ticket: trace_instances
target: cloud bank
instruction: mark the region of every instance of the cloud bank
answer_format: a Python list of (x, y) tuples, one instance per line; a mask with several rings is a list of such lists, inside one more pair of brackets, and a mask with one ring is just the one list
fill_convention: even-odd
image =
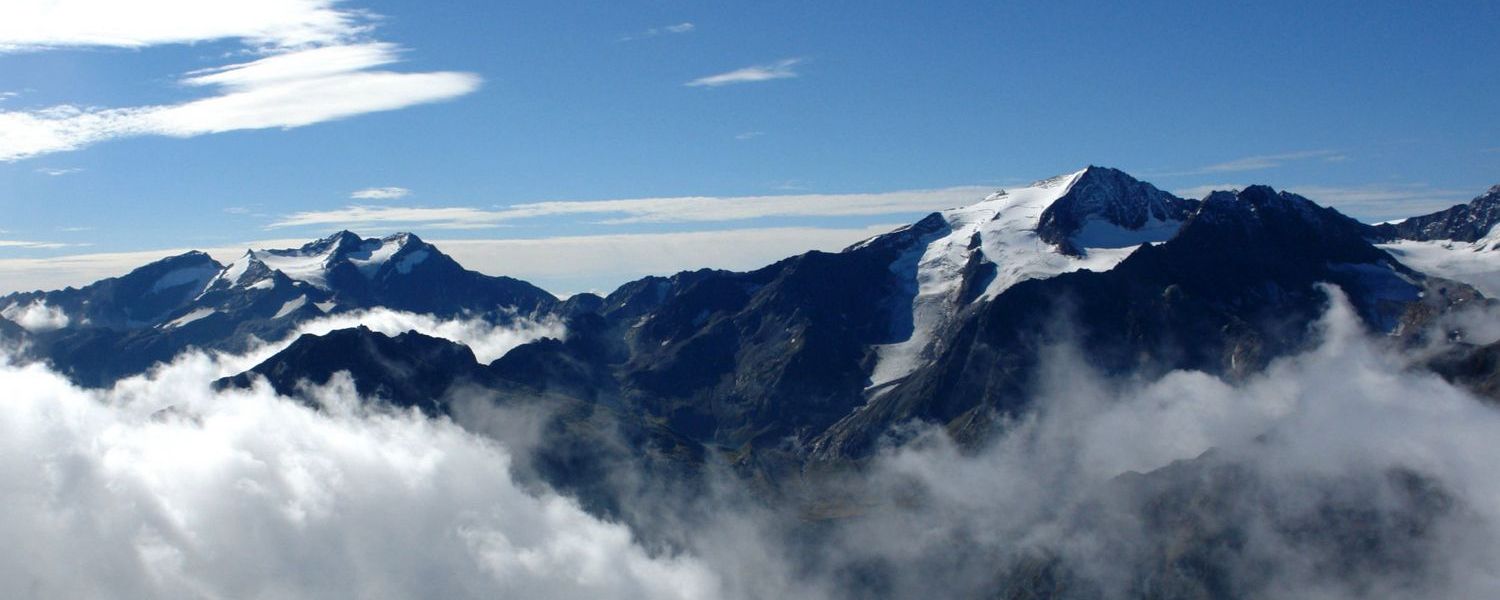
[[(915, 423), (866, 467), (818, 482), (811, 468), (778, 507), (746, 508), (734, 499), (754, 492), (703, 494), (678, 503), (647, 492), (633, 497), (645, 527), (665, 533), (716, 573), (731, 597), (893, 598), (992, 597), (1132, 598), (1137, 597), (1493, 597), (1500, 586), (1500, 478), (1491, 467), (1500, 457), (1500, 411), (1429, 373), (1413, 369), (1409, 358), (1367, 333), (1343, 296), (1335, 291), (1315, 349), (1276, 362), (1265, 372), (1235, 384), (1200, 372), (1178, 371), (1152, 381), (1107, 378), (1092, 371), (1082, 350), (1063, 347), (1050, 352), (1034, 398), (1036, 410), (1005, 421), (996, 440), (979, 448), (959, 446), (940, 429)], [(731, 478), (711, 489), (741, 486)]]
[(323, 409), (316, 411), (260, 389), (213, 394), (204, 377), (215, 371), (209, 358), (192, 354), (148, 379), (137, 379), (109, 392), (83, 392), (39, 366), (0, 365), (0, 385), (11, 391), (0, 414), (0, 471), (9, 483), (0, 490), (0, 532), (29, 542), (0, 557), (0, 592), (9, 597), (60, 598), (191, 598), (214, 597), (336, 598), (509, 597), (592, 598), (705, 598), (713, 595), (714, 576), (688, 557), (650, 554), (632, 542), (627, 528), (590, 517), (571, 500), (548, 493), (533, 495), (513, 483), (508, 472), (511, 457), (503, 446), (467, 433), (448, 422), (361, 408), (349, 381), (335, 382), (318, 394)]
[(754, 494), (729, 477), (692, 496), (643, 485), (629, 501), (639, 531), (591, 516), (567, 497), (515, 483), (509, 468), (518, 459), (507, 439), (478, 436), (450, 421), (363, 405), (346, 378), (313, 392), (318, 411), (277, 396), (265, 387), (213, 393), (207, 382), (241, 367), (242, 358), (186, 353), (170, 365), (102, 392), (79, 390), (42, 366), (0, 363), (0, 384), (9, 390), (0, 421), (0, 533), (33, 542), (0, 556), (0, 593), (17, 597), (195, 598), (200, 597), (890, 598), (1000, 596), (1051, 589), (1066, 597), (1117, 598), (1192, 591), (1193, 574), (1215, 576), (1228, 591), (1258, 597), (1493, 597), (1500, 587), (1500, 544), (1499, 411), (1427, 373), (1410, 370), (1407, 358), (1367, 334), (1343, 297), (1334, 292), (1317, 349), (1276, 362), (1264, 373), (1234, 384), (1197, 372), (1175, 372), (1154, 381), (1108, 379), (1089, 370), (1085, 356), (1063, 347), (1050, 352), (1033, 411), (1005, 423), (993, 444), (962, 449), (937, 430), (914, 424), (903, 446), (891, 446), (865, 467), (806, 491), (815, 503), (745, 504)]

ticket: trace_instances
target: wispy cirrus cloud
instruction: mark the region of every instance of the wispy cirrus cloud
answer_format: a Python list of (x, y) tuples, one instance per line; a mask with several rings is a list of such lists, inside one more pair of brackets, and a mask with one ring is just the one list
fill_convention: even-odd
[(65, 0), (51, 3), (6, 3), (0, 6), (0, 51), (39, 51), (64, 47), (135, 47), (236, 38), (264, 58), (187, 73), (178, 82), (186, 89), (208, 89), (211, 94), (172, 104), (107, 108), (63, 104), (28, 110), (0, 111), (0, 163), (79, 149), (108, 140), (140, 136), (190, 137), (230, 131), (296, 127), (456, 98), (477, 90), (482, 80), (475, 74), (458, 72), (398, 72), (379, 68), (399, 62), (402, 47), (367, 39), (373, 17), (361, 11), (339, 8), (330, 0), (227, 1), (213, 3), (147, 0), (145, 6), (100, 0)]
[(662, 35), (682, 34), (691, 32), (696, 29), (696, 25), (688, 21), (660, 27), (655, 27), (633, 34), (622, 36), (618, 41), (625, 42), (655, 37)]
[(35, 249), (58, 249), (62, 248), (88, 246), (88, 244), (69, 243), (38, 241), (32, 241), (0, 239), (0, 248)]
[(680, 197), (579, 201), (555, 201), (519, 204), (496, 209), (453, 207), (350, 206), (334, 210), (297, 212), (267, 225), (270, 229), (305, 226), (354, 228), (376, 226), (418, 226), (435, 229), (474, 229), (494, 227), (510, 221), (551, 216), (596, 216), (604, 224), (723, 222), (770, 217), (817, 217), (882, 215), (931, 211), (972, 203), (993, 190), (985, 187), (961, 186), (939, 189), (853, 194), (813, 194), (725, 197)]
[(62, 176), (77, 173), (85, 170), (81, 168), (58, 168), (44, 167), (35, 169), (35, 172), (41, 174), (49, 176)]
[(350, 194), (350, 198), (354, 199), (369, 200), (379, 200), (398, 199), (408, 196), (412, 191), (404, 187), (389, 186), (387, 187), (376, 187), (360, 189)]
[(684, 84), (689, 87), (715, 87), (736, 84), (767, 81), (779, 79), (794, 78), (800, 76), (793, 68), (803, 61), (799, 58), (789, 58), (772, 63), (746, 67), (722, 73), (697, 78)]
[(1281, 167), (1289, 163), (1309, 161), (1340, 162), (1348, 159), (1346, 154), (1334, 150), (1324, 149), (1248, 156), (1186, 170), (1152, 173), (1147, 175), (1155, 177), (1169, 177), (1195, 175), (1205, 175), (1267, 170)]

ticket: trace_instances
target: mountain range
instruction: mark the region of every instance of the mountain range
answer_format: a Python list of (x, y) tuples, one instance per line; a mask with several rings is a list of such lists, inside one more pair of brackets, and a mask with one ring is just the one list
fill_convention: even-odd
[[(30, 357), (47, 362), (83, 386), (106, 386), (192, 348), (234, 351), (291, 335), (312, 319), (378, 308), (503, 324), (554, 318), (567, 333), (526, 343), (485, 364), (459, 342), (414, 332), (394, 336), (360, 327), (298, 337), (261, 364), (217, 383), (225, 388), (266, 383), (294, 397), (347, 371), (362, 395), (438, 416), (462, 410), (459, 397), (479, 393), (500, 407), (542, 403), (553, 409), (530, 463), (535, 476), (574, 494), (595, 511), (616, 514), (623, 492), (607, 475), (620, 461), (640, 461), (664, 477), (691, 486), (710, 457), (720, 457), (768, 498), (817, 504), (809, 474), (856, 468), (881, 448), (901, 444), (911, 422), (936, 425), (963, 444), (977, 448), (1007, 421), (1031, 411), (1043, 362), (1059, 346), (1082, 348), (1091, 367), (1103, 374), (1150, 378), (1185, 369), (1239, 381), (1317, 343), (1314, 324), (1329, 307), (1329, 285), (1342, 292), (1366, 328), (1399, 347), (1417, 347), (1440, 335), (1445, 314), (1494, 304), (1500, 185), (1461, 206), (1392, 223), (1367, 225), (1301, 196), (1259, 185), (1182, 199), (1116, 169), (1092, 167), (990, 195), (834, 252), (807, 252), (749, 272), (700, 270), (634, 280), (605, 296), (581, 294), (562, 300), (524, 281), (475, 273), (410, 233), (368, 240), (346, 231), (289, 250), (251, 250), (226, 266), (197, 251), (174, 256), (84, 287), (0, 296), (0, 337), (19, 339)], [(1498, 400), (1499, 346), (1457, 342), (1454, 349), (1420, 366)], [(1193, 468), (1225, 479), (1224, 487), (1191, 493), (1214, 495), (1244, 486), (1208, 458), (1120, 484), (1132, 489), (1154, 479), (1177, 494)], [(1065, 576), (1046, 560), (1009, 566), (1007, 573), (1055, 579)], [(1204, 590), (1211, 570), (1187, 575), (1182, 590)], [(1206, 543), (1201, 522), (1184, 543)]]

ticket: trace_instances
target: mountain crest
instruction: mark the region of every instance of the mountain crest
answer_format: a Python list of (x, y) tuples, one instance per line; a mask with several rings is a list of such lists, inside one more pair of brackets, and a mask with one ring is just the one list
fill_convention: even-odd
[(1382, 241), (1392, 241), (1400, 239), (1416, 241), (1449, 240), (1465, 242), (1476, 242), (1486, 237), (1500, 220), (1500, 185), (1495, 185), (1466, 204), (1460, 204), (1441, 211), (1411, 218), (1395, 223), (1388, 223), (1374, 226), (1375, 236)]
[(367, 280), (390, 270), (385, 267), (395, 261), (394, 270), (402, 274), (435, 253), (435, 249), (411, 233), (399, 233), (382, 238), (362, 238), (352, 232), (344, 230), (293, 249), (275, 249), (249, 250), (225, 269), (210, 287), (257, 285), (268, 278), (271, 272), (278, 272), (293, 280), (327, 291), (337, 287), (330, 280), (340, 278), (339, 271), (352, 271)]
[(1039, 218), (1036, 229), (1038, 237), (1066, 254), (1080, 256), (1094, 240), (1074, 238), (1110, 236), (1118, 232), (1112, 230), (1139, 231), (1143, 229), (1175, 228), (1176, 224), (1186, 219), (1197, 203), (1179, 198), (1114, 168), (1090, 166), (1073, 175), (1067, 192), (1048, 205)]

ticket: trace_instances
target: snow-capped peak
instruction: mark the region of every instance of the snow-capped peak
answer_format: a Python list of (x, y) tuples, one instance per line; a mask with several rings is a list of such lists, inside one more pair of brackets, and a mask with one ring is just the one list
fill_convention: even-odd
[(397, 267), (401, 273), (409, 272), (411, 265), (428, 255), (427, 245), (411, 233), (399, 233), (383, 238), (361, 238), (350, 231), (341, 231), (333, 235), (313, 241), (294, 249), (269, 249), (249, 250), (239, 259), (229, 265), (209, 287), (213, 288), (218, 281), (227, 281), (229, 286), (248, 287), (262, 284), (272, 271), (279, 272), (289, 278), (325, 290), (330, 289), (329, 275), (342, 264), (350, 264), (367, 279), (374, 278), (389, 261), (408, 246), (412, 248), (407, 257), (403, 257)]
[(1082, 269), (1110, 270), (1142, 243), (1165, 241), (1176, 233), (1193, 203), (1179, 199), (1114, 169), (1090, 167), (1032, 183), (1028, 186), (999, 191), (974, 204), (939, 212), (946, 225), (920, 240), (892, 264), (893, 272), (916, 283), (911, 334), (908, 340), (876, 347), (880, 359), (870, 375), (872, 387), (902, 378), (930, 359), (939, 330), (968, 302), (992, 298), (1016, 283)]

